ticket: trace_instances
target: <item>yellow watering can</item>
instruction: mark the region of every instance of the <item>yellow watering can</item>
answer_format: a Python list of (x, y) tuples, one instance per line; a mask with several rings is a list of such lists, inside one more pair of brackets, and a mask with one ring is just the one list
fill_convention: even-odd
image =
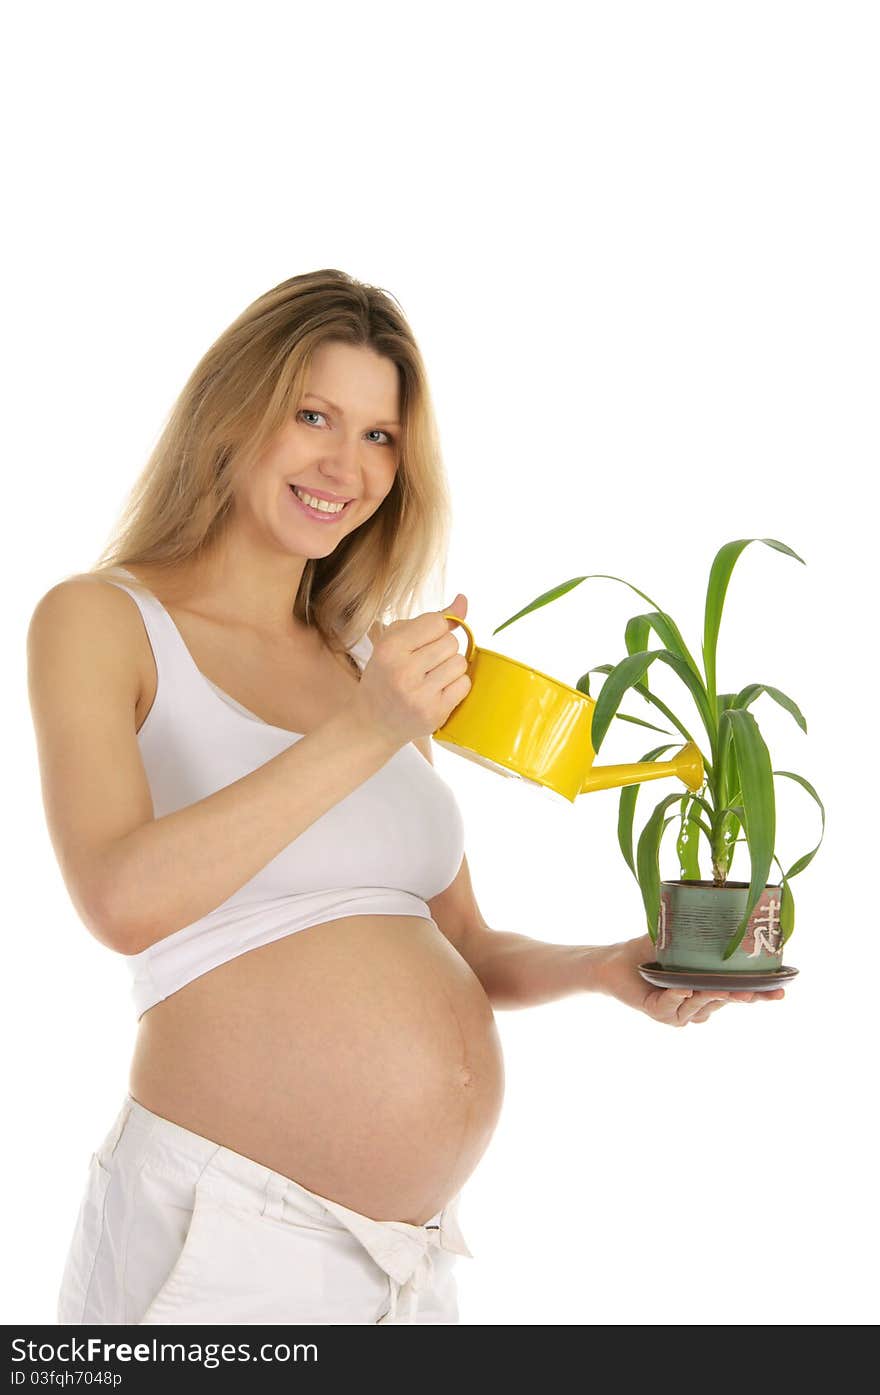
[(671, 760), (595, 767), (591, 728), (595, 699), (510, 657), (477, 646), (467, 622), (452, 614), (444, 616), (463, 628), (468, 640), (466, 655), (471, 688), (433, 737), (441, 746), (506, 775), (533, 782), (573, 802), (578, 794), (676, 776), (693, 792), (700, 788), (705, 777), (701, 752), (691, 741)]

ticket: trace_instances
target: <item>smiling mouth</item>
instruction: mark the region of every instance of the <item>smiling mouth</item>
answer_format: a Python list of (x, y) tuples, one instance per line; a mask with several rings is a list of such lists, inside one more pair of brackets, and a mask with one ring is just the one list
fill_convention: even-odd
[(289, 489), (302, 510), (309, 516), (318, 520), (325, 521), (341, 518), (354, 500), (347, 500), (341, 508), (316, 508), (305, 502), (298, 490), (293, 484), (289, 482)]

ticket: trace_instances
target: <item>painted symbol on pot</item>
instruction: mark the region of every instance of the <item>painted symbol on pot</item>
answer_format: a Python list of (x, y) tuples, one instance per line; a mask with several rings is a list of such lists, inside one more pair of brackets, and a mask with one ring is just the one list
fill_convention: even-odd
[(657, 930), (656, 950), (662, 950), (668, 948), (670, 942), (667, 929), (668, 897), (661, 892), (660, 901), (659, 919)]
[(781, 901), (770, 896), (764, 906), (759, 905), (743, 939), (743, 948), (747, 953), (747, 957), (759, 957), (762, 951), (771, 956), (778, 954), (781, 948), (781, 931), (779, 923), (779, 912)]

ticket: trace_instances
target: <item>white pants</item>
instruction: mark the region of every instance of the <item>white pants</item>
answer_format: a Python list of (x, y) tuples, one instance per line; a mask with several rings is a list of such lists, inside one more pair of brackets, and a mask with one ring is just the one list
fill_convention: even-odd
[(115, 1123), (92, 1158), (59, 1293), (58, 1324), (295, 1324), (458, 1323), (455, 1254), (471, 1257), (457, 1221), (459, 1194), (425, 1225), (369, 1218), (312, 1192), (287, 1177), (157, 1115), (127, 1095)]

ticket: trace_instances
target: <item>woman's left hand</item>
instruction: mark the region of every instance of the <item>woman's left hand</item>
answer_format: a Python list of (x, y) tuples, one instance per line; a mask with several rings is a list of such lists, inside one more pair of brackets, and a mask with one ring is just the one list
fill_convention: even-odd
[(655, 960), (656, 952), (652, 938), (647, 933), (638, 938), (602, 947), (597, 964), (595, 988), (646, 1014), (658, 1022), (678, 1027), (707, 1021), (709, 1017), (727, 1003), (778, 1000), (785, 996), (782, 987), (770, 991), (694, 990), (683, 988), (660, 988), (653, 986), (641, 977), (637, 965)]

